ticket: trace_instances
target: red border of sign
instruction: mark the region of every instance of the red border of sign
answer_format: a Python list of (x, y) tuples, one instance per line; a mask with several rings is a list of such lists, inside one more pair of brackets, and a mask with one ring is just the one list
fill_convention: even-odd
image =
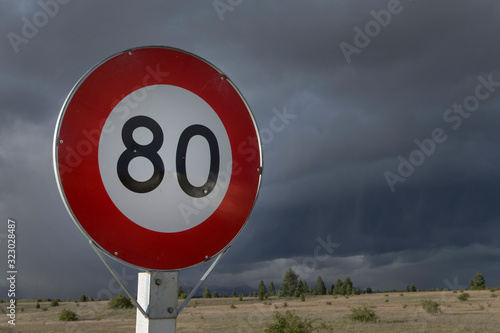
[[(252, 210), (260, 187), (262, 164), (262, 151), (256, 123), (246, 102), (235, 86), (222, 72), (206, 61), (190, 53), (169, 47), (153, 46), (126, 50), (107, 59), (93, 68), (82, 77), (67, 98), (58, 119), (54, 141), (54, 167), (61, 195), (70, 214), (85, 235), (113, 258), (138, 267), (153, 270), (175, 270), (189, 267), (207, 260), (228, 247), (244, 226)], [(215, 212), (201, 224), (185, 231), (173, 233), (156, 232), (137, 225), (121, 213), (108, 196), (100, 176), (98, 160), (98, 144), (104, 122), (118, 102), (133, 91), (152, 84), (162, 84), (178, 86), (193, 92), (209, 104), (218, 115), (226, 129), (231, 146), (233, 170), (225, 197)]]

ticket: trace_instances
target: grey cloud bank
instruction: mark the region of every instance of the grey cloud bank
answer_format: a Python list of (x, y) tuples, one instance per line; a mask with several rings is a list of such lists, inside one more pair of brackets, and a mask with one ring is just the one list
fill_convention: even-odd
[[(205, 284), (212, 288), (250, 285), (254, 289), (259, 281), (279, 283), (287, 267), (300, 268), (312, 284), (319, 274), (328, 285), (348, 274), (359, 287), (400, 288), (414, 282), (419, 288), (448, 287), (453, 284), (464, 285), (476, 271), (481, 271), (490, 285), (500, 285), (499, 257), (500, 208), (500, 150), (500, 97), (498, 93), (500, 48), (497, 41), (499, 4), (492, 2), (446, 1), (401, 1), (398, 8), (395, 1), (303, 2), (279, 2), (221, 1), (233, 9), (218, 13), (213, 2), (144, 1), (139, 3), (46, 0), (47, 11), (37, 2), (1, 2), (0, 7), (0, 98), (2, 102), (0, 129), (0, 215), (5, 234), (7, 218), (16, 219), (19, 262), (17, 287), (20, 297), (38, 298), (77, 297), (83, 294), (95, 297), (99, 291), (118, 292), (116, 285), (109, 287), (111, 277), (69, 217), (59, 197), (53, 175), (51, 151), (56, 118), (70, 89), (88, 69), (116, 52), (143, 45), (167, 45), (195, 53), (219, 67), (234, 82), (251, 107), (265, 143), (263, 181), (258, 201), (247, 225)], [(181, 272), (181, 284), (192, 286), (207, 266), (201, 266)], [(319, 236), (328, 244), (326, 237), (339, 246), (331, 253), (317, 250)], [(398, 172), (401, 156), (415, 168), (409, 178)], [(354, 26), (371, 39), (367, 46), (356, 45)], [(361, 51), (350, 54), (350, 64), (339, 45), (344, 42)], [(393, 179), (394, 193), (383, 174), (388, 171), (405, 180)], [(117, 271), (132, 277), (137, 270), (113, 264)], [(6, 241), (0, 234), (0, 253), (6, 253)], [(0, 282), (0, 292), (7, 287), (7, 280)], [(0, 268), (6, 272), (6, 260), (2, 260)], [(136, 281), (127, 280), (132, 290)], [(31, 23), (38, 31), (28, 30)], [(425, 163), (418, 164), (423, 153)]]

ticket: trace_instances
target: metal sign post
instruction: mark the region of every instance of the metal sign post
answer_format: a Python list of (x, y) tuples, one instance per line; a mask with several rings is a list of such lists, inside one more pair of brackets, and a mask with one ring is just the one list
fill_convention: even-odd
[(136, 321), (136, 333), (158, 333), (162, 332), (175, 333), (176, 329), (176, 319), (178, 314), (177, 310), (178, 294), (178, 271), (164, 271), (162, 272), (142, 272), (138, 274), (138, 291), (137, 300), (139, 304), (143, 309), (147, 309), (148, 317), (144, 316), (139, 309), (137, 310)]
[(228, 250), (229, 246), (220, 253), (217, 256), (210, 266), (200, 279), (181, 305), (177, 309), (178, 299), (178, 271), (168, 271), (142, 272), (138, 274), (138, 290), (137, 301), (127, 288), (123, 282), (105, 259), (99, 247), (90, 240), (89, 243), (96, 253), (130, 299), (137, 309), (136, 322), (136, 332), (161, 333), (159, 332), (175, 333), (175, 320), (204, 282)]

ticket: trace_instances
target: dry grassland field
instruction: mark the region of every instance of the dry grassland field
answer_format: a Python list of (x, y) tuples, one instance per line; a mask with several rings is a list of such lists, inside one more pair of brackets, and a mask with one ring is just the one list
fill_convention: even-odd
[[(345, 296), (306, 296), (305, 301), (295, 298), (280, 298), (272, 297), (263, 301), (250, 297), (244, 297), (242, 301), (237, 298), (193, 299), (177, 319), (177, 332), (264, 332), (267, 325), (273, 321), (274, 313), (279, 312), (284, 314), (288, 309), (301, 317), (316, 320), (315, 323), (326, 323), (330, 329), (323, 329), (318, 332), (500, 332), (500, 297), (490, 296), (494, 294), (500, 294), (500, 291), (493, 292), (486, 291), (466, 291), (471, 297), (464, 302), (458, 299), (460, 291), (385, 293)], [(38, 309), (35, 301), (19, 301), (17, 306), (15, 327), (7, 323), (6, 303), (1, 303), (2, 318), (0, 332), (135, 332), (136, 309), (110, 310), (106, 301), (78, 303), (74, 302), (60, 302), (58, 306), (50, 306), (50, 302), (41, 302)], [(380, 319), (375, 323), (353, 322), (349, 317), (351, 308), (359, 307), (365, 305), (374, 311)], [(429, 314), (422, 308), (421, 301), (425, 299), (430, 299), (439, 303), (441, 312), (437, 314)], [(62, 309), (68, 309), (77, 313), (79, 320), (72, 322), (64, 322), (57, 320)]]

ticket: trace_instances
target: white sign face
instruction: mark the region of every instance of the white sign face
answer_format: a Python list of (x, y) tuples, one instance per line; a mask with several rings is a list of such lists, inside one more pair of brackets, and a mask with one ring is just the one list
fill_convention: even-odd
[[(153, 85), (138, 89), (121, 100), (111, 112), (105, 122), (99, 142), (98, 153), (99, 171), (105, 188), (109, 196), (118, 209), (133, 222), (140, 226), (153, 231), (167, 233), (181, 232), (197, 226), (215, 212), (224, 198), (231, 178), (232, 160), (230, 141), (224, 126), (216, 112), (199, 96), (181, 87), (170, 85)], [(216, 168), (212, 163), (219, 163)]]

